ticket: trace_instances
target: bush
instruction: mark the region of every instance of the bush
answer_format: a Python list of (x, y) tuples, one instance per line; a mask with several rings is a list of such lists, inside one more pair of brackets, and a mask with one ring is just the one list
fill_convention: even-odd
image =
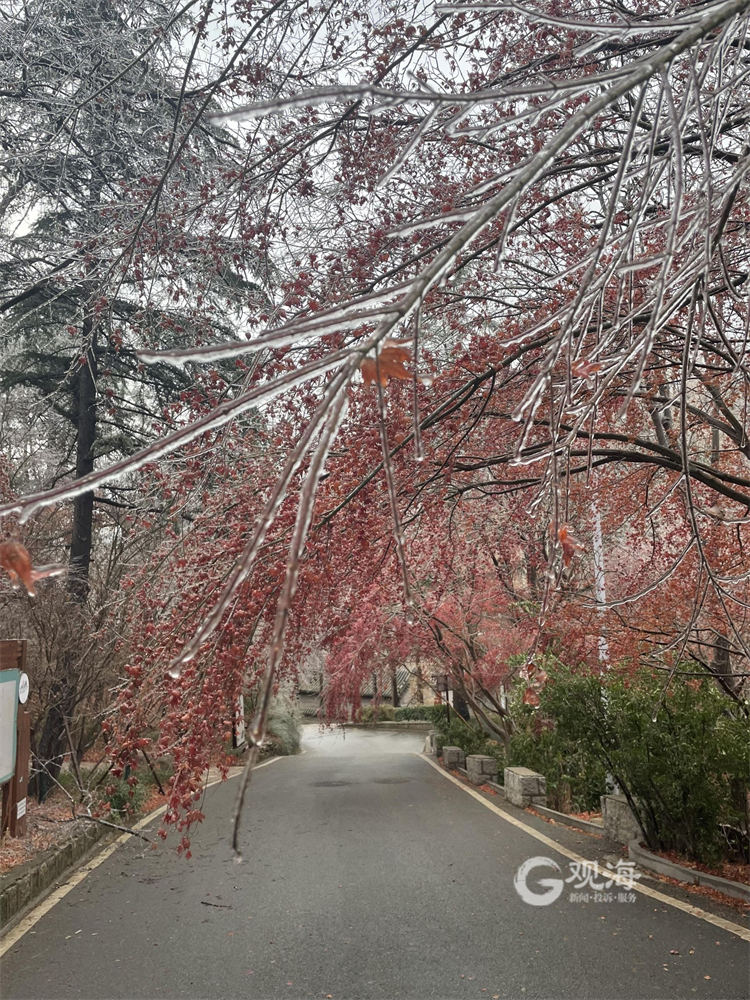
[(524, 705), (522, 699), (525, 685), (519, 685), (512, 694), (509, 705), (513, 726), (509, 747), (509, 758), (513, 766), (525, 766), (545, 776), (548, 806), (563, 812), (598, 811), (600, 807), (600, 796), (606, 789), (606, 768), (590, 737), (580, 738), (577, 734), (582, 724), (575, 717), (576, 710), (585, 714), (589, 711), (579, 689), (578, 682), (583, 681), (591, 687), (591, 694), (601, 702), (601, 688), (594, 678), (579, 678), (566, 671), (559, 662), (547, 657), (544, 664), (550, 680), (540, 694), (542, 705), (538, 711)]
[(111, 775), (105, 776), (93, 771), (86, 773), (87, 784), (97, 801), (103, 804), (105, 809), (109, 809), (113, 819), (120, 820), (140, 813), (145, 802), (154, 789), (158, 788), (157, 776), (163, 790), (168, 790), (169, 780), (174, 773), (174, 763), (170, 756), (166, 756), (151, 760), (151, 766), (144, 762), (135, 769), (126, 771), (122, 777), (116, 778)]
[(395, 721), (424, 721), (437, 722), (438, 719), (445, 716), (445, 708), (441, 705), (411, 705), (413, 706), (400, 707), (395, 710)]
[(297, 704), (285, 696), (278, 696), (270, 708), (268, 723), (268, 736), (267, 745), (274, 754), (283, 755), (292, 755), (299, 752), (301, 743), (300, 714)]
[[(269, 710), (266, 736), (261, 749), (261, 754), (270, 756), (293, 755), (300, 751), (302, 715), (298, 702), (288, 693), (281, 691), (274, 696)], [(257, 706), (257, 690), (243, 696), (245, 718), (248, 727), (254, 716)], [(226, 753), (239, 757), (244, 753), (246, 746), (238, 748), (228, 747)]]
[(436, 728), (440, 735), (443, 746), (459, 746), (467, 755), (476, 754), (494, 757), (498, 763), (498, 772), (501, 777), (507, 762), (504, 747), (498, 742), (489, 738), (475, 723), (467, 722), (453, 712), (449, 721), (445, 719), (445, 709), (441, 708), (442, 715), (436, 719)]
[(675, 675), (665, 694), (666, 675), (641, 668), (630, 677), (612, 674), (605, 678), (577, 674), (559, 664), (545, 665), (550, 679), (540, 694), (541, 704), (536, 712), (521, 704), (520, 693), (514, 696), (512, 710), (517, 729), (511, 740), (512, 761), (543, 772), (557, 802), (569, 794), (572, 807), (592, 808), (604, 786), (605, 773), (612, 774), (636, 812), (650, 847), (675, 851), (709, 863), (727, 851), (728, 830), (747, 847), (745, 800), (750, 763), (745, 721), (711, 681), (690, 681)]
[(395, 710), (392, 705), (386, 704), (382, 704), (374, 705), (370, 704), (361, 709), (360, 721), (364, 723), (371, 723), (389, 721), (395, 721)]
[(745, 800), (750, 764), (746, 722), (730, 715), (730, 703), (712, 682), (704, 681), (692, 686), (681, 679), (674, 680), (663, 698), (665, 678), (643, 672), (629, 688), (621, 679), (607, 684), (606, 728), (602, 735), (603, 758), (607, 760), (616, 779), (630, 797), (650, 845), (679, 851), (699, 860), (712, 861), (721, 856), (725, 848), (721, 825), (742, 829), (747, 844)]
[(110, 813), (114, 819), (118, 820), (139, 813), (147, 797), (148, 790), (141, 776), (135, 776), (135, 783), (131, 784), (125, 777), (113, 779), (107, 784), (104, 792)]
[(564, 732), (547, 720), (535, 717), (518, 714), (514, 720), (516, 726), (510, 740), (509, 758), (513, 766), (527, 767), (545, 776), (548, 806), (563, 812), (598, 811), (600, 807), (600, 796), (605, 791), (606, 769), (588, 744), (580, 744), (567, 739)]

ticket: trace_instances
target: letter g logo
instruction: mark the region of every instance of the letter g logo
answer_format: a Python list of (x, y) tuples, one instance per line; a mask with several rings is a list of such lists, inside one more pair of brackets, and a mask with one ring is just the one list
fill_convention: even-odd
[(538, 868), (550, 868), (558, 872), (562, 871), (559, 866), (553, 859), (539, 856), (526, 860), (519, 868), (514, 878), (514, 887), (523, 901), (532, 906), (543, 906), (550, 905), (560, 897), (564, 887), (564, 879), (557, 877), (537, 879), (534, 886), (529, 886), (528, 879), (531, 872)]

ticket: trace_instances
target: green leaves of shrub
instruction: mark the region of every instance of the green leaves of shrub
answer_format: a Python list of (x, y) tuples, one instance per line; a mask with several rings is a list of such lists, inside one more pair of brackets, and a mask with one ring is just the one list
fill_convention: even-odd
[(516, 699), (513, 707), (517, 730), (511, 740), (512, 760), (544, 773), (555, 797), (562, 798), (568, 785), (573, 808), (593, 808), (607, 772), (613, 776), (628, 797), (643, 826), (649, 847), (671, 849), (699, 860), (712, 861), (726, 850), (730, 827), (736, 844), (743, 841), (747, 851), (747, 820), (744, 803), (750, 769), (747, 721), (709, 679), (698, 681), (675, 674), (667, 688), (667, 673), (640, 668), (628, 676), (614, 672), (603, 677), (581, 675), (558, 663), (545, 665), (550, 680), (541, 691), (539, 711), (531, 712)]

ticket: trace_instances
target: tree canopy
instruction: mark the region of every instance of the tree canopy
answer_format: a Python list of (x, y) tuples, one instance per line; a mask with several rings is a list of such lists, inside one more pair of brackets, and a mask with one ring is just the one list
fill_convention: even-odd
[(110, 723), (123, 758), (154, 741), (180, 758), (171, 814), (189, 817), (197, 779), (242, 688), (260, 688), (251, 738), (262, 741), (271, 691), (315, 650), (326, 654), (328, 709), (334, 715), (355, 705), (367, 674), (415, 658), (446, 667), (476, 712), (502, 731), (501, 682), (524, 670), (533, 705), (539, 656), (549, 650), (585, 670), (626, 669), (644, 658), (668, 680), (674, 670), (706, 672), (742, 707), (748, 668), (750, 445), (748, 441), (749, 0), (673, 3), (440, 3), (273, 2), (112, 4), (107, 15), (61, 2), (9, 14), (2, 88), (14, 109), (0, 133), (6, 165), (0, 203), (11, 250), (0, 266), (6, 383), (35, 390), (69, 419), (61, 388), (76, 372), (87, 380), (95, 419), (128, 407), (142, 415), (136, 433), (51, 482), (31, 475), (0, 513), (24, 517), (129, 483), (158, 511), (160, 541), (124, 581), (138, 595), (123, 644), (128, 679)]

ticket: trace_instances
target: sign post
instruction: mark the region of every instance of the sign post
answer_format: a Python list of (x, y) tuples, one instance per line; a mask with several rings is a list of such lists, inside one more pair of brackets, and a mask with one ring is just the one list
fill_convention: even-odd
[(445, 695), (446, 722), (450, 724), (450, 693), (452, 690), (452, 682), (449, 674), (436, 674), (434, 678), (434, 684), (435, 690), (441, 695), (441, 702), (443, 694)]
[(1, 832), (8, 830), (12, 837), (23, 837), (26, 833), (27, 796), (30, 765), (30, 713), (23, 708), (29, 693), (28, 678), (25, 673), (26, 644), (25, 640), (0, 640), (0, 782), (3, 786)]

